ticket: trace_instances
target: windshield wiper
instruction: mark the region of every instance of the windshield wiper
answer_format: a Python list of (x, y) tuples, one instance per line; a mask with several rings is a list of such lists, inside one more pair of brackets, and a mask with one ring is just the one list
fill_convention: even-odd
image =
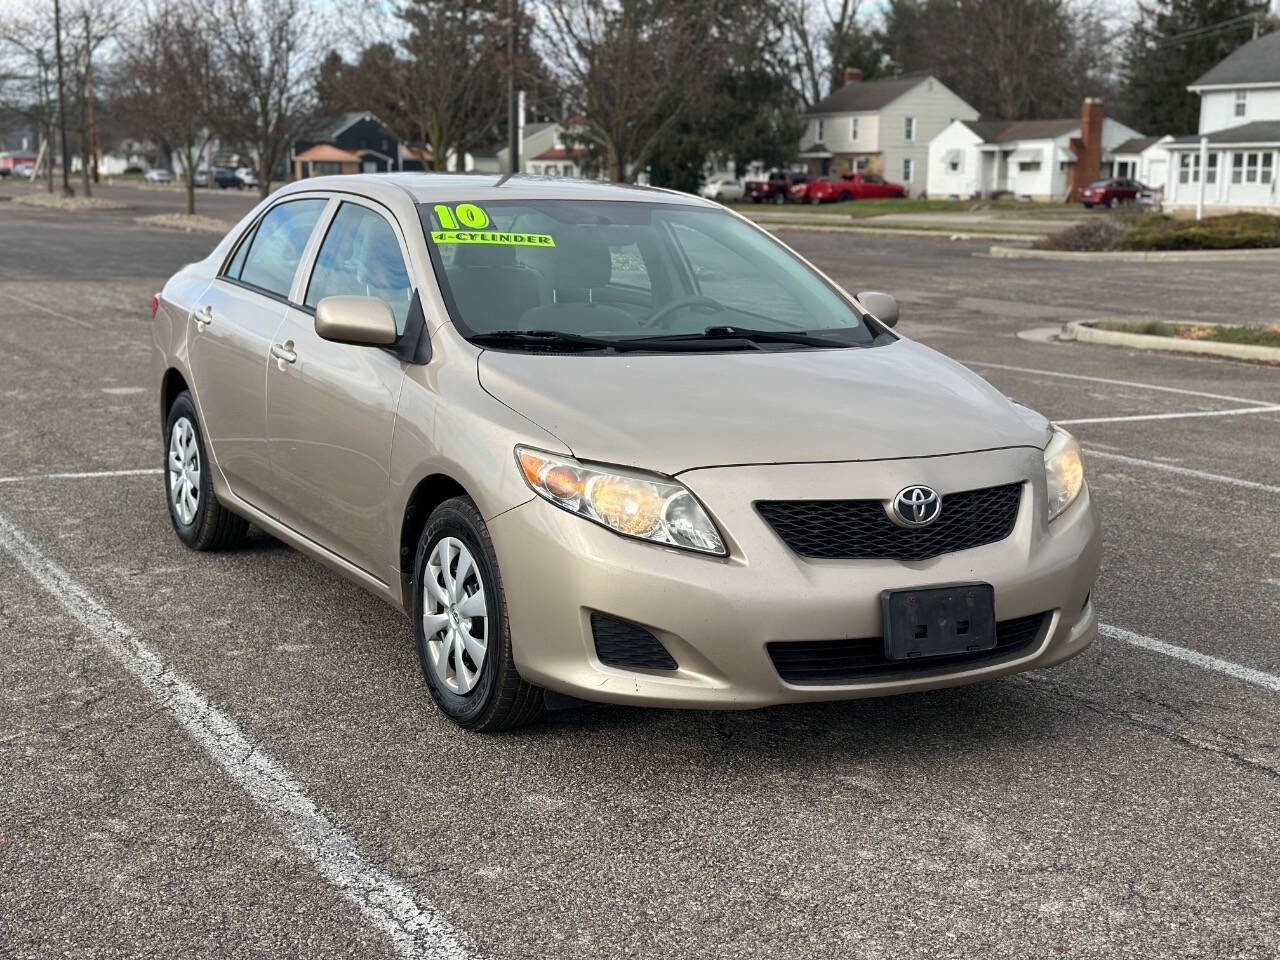
[(587, 349), (614, 349), (617, 345), (617, 341), (550, 330), (500, 330), (477, 334), (469, 338), (471, 342), (481, 346), (500, 346), (523, 345), (553, 347), (581, 347)]
[(651, 347), (664, 343), (680, 343), (735, 340), (756, 343), (790, 343), (829, 348), (841, 348), (851, 346), (851, 344), (830, 338), (797, 332), (764, 330), (723, 325), (708, 327), (701, 333), (665, 335), (630, 339), (628, 343), (645, 344)]

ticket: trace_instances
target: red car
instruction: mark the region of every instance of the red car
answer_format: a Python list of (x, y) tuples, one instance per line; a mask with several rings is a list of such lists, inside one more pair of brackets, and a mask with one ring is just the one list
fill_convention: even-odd
[(906, 196), (906, 188), (900, 184), (886, 181), (878, 175), (862, 173), (845, 173), (836, 178), (823, 178), (792, 188), (792, 200), (815, 204), (848, 200), (880, 198), (897, 198)]
[(1099, 205), (1105, 205), (1114, 209), (1122, 204), (1136, 202), (1141, 194), (1148, 191), (1147, 187), (1137, 181), (1126, 179), (1114, 178), (1095, 181), (1080, 189), (1078, 196), (1084, 207), (1089, 208)]

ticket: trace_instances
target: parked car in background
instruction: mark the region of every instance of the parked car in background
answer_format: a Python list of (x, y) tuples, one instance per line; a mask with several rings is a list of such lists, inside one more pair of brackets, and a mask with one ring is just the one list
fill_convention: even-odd
[(259, 186), (259, 181), (253, 169), (249, 167), (244, 166), (237, 168), (234, 172), (235, 176), (243, 188), (255, 189)]
[(172, 176), (170, 171), (162, 168), (153, 168), (145, 171), (143, 178), (145, 183), (167, 184), (172, 182)]
[(789, 171), (771, 171), (766, 180), (747, 180), (744, 185), (744, 193), (753, 203), (770, 202), (780, 204), (785, 203), (792, 198), (795, 187), (808, 182), (810, 178), (808, 174)]
[(744, 197), (743, 182), (727, 174), (711, 177), (698, 191), (701, 196), (721, 202), (740, 200)]
[(907, 195), (906, 187), (901, 184), (889, 181), (875, 174), (857, 172), (843, 174), (835, 178), (826, 178), (806, 185), (802, 194), (792, 198), (813, 203), (847, 200), (901, 198)]
[[(216, 167), (213, 171), (211, 184), (221, 189), (243, 189), (244, 185), (232, 169), (224, 167)], [(208, 170), (198, 170), (193, 178), (194, 185), (198, 187), (210, 187), (210, 174)]]
[(9, 176), (12, 174), (12, 170), (7, 167), (0, 167), (0, 178), (4, 178)]
[(1079, 198), (1084, 207), (1091, 208), (1095, 206), (1104, 205), (1114, 209), (1124, 204), (1137, 202), (1142, 194), (1151, 194), (1150, 189), (1138, 181), (1120, 178), (1096, 180), (1079, 191)]
[(16, 176), (33, 177), (35, 173), (35, 164), (27, 162), (18, 164), (13, 167), (13, 174)]

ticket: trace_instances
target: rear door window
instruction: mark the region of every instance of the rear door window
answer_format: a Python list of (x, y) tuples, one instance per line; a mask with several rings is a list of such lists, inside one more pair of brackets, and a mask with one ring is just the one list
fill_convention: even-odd
[(305, 305), (314, 309), (322, 299), (332, 296), (366, 296), (381, 299), (392, 308), (399, 334), (404, 332), (413, 290), (396, 235), (389, 222), (376, 212), (358, 204), (347, 202), (340, 207), (329, 228), (318, 253), (305, 298)]
[[(287, 299), (302, 255), (313, 229), (327, 202), (324, 198), (307, 198), (284, 202), (272, 208), (260, 222), (242, 261), (239, 251), (233, 261), (227, 275), (266, 292)], [(238, 275), (230, 272), (239, 266)]]

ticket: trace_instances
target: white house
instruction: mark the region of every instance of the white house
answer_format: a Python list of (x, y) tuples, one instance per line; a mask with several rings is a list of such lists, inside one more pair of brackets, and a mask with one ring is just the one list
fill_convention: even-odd
[[(1072, 170), (1079, 158), (1076, 149), (1082, 138), (1082, 118), (1049, 120), (1011, 121), (985, 120), (957, 120), (946, 126), (929, 144), (927, 187), (929, 197), (969, 198), (1005, 192), (1029, 199), (1046, 201), (1066, 199), (1072, 185)], [(1142, 134), (1112, 119), (1104, 117), (1101, 130), (1100, 175), (1111, 175), (1115, 149)]]
[(925, 192), (929, 143), (944, 127), (956, 120), (976, 120), (979, 112), (930, 75), (919, 75), (864, 82), (858, 69), (847, 69), (844, 84), (804, 114), (807, 125), (801, 141), (800, 157), (815, 177), (860, 171), (876, 173), (891, 181), (901, 182), (912, 196)]
[(1171, 173), (1165, 193), (1165, 207), (1176, 210), (1194, 209), (1202, 196), (1206, 212), (1249, 210), (1280, 213), (1277, 180), (1280, 176), (1280, 31), (1275, 31), (1241, 46), (1187, 88), (1201, 96), (1199, 134), (1175, 139), (1167, 145), (1172, 157)]
[(1174, 139), (1170, 134), (1162, 137), (1142, 137), (1129, 140), (1116, 147), (1112, 152), (1113, 164), (1112, 175), (1119, 178), (1132, 179), (1152, 188), (1162, 188), (1166, 186), (1170, 165), (1170, 153), (1167, 146)]

